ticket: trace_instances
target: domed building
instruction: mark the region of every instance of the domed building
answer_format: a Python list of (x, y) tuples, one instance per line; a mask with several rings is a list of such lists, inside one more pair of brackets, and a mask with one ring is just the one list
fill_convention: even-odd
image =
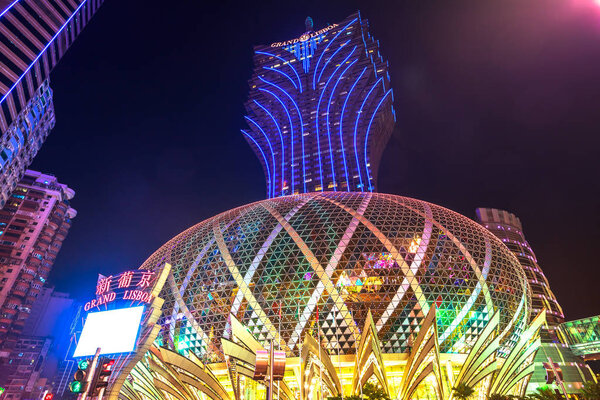
[(369, 309), (376, 324), (382, 351), (386, 353), (404, 353), (410, 351), (422, 321), (432, 306), (437, 310), (440, 351), (446, 353), (467, 353), (496, 310), (500, 313), (499, 330), (502, 334), (504, 347), (510, 349), (528, 323), (530, 311), (529, 289), (522, 268), (510, 251), (490, 232), (466, 217), (431, 203), (393, 195), (370, 193), (325, 192), (294, 195), (265, 200), (233, 209), (195, 225), (166, 243), (142, 265), (142, 269), (154, 269), (166, 262), (172, 265), (173, 280), (167, 293), (163, 316), (164, 336), (179, 350), (189, 350), (205, 360), (224, 360), (219, 350), (221, 338), (230, 336), (229, 315), (234, 314), (261, 343), (273, 339), (290, 356), (298, 355), (300, 339), (319, 324), (323, 333), (326, 348), (333, 353), (353, 354)]
[(170, 270), (159, 298), (164, 299), (157, 327), (145, 340), (156, 338), (153, 349), (141, 358), (123, 384), (119, 398), (136, 399), (155, 398), (316, 399), (362, 393), (368, 382), (397, 399), (452, 398), (452, 387), (462, 383), (476, 389), (477, 396), (524, 393), (545, 315), (532, 316), (529, 284), (518, 260), (504, 244), (481, 225), (457, 213), (424, 201), (376, 192), (376, 178), (380, 157), (393, 129), (395, 116), (388, 67), (368, 29), (368, 22), (358, 13), (315, 32), (308, 18), (305, 33), (295, 39), (256, 47), (246, 118), (247, 127), (241, 131), (257, 155), (265, 173), (267, 199), (236, 208), (194, 225), (164, 244), (140, 268), (147, 271)]

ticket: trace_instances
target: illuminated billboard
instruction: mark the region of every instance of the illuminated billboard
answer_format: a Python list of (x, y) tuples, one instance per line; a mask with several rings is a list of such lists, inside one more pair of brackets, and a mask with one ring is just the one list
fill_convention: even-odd
[(132, 352), (134, 350), (144, 308), (142, 305), (136, 307), (124, 308), (106, 311), (96, 312), (88, 314), (80, 337), (74, 353), (74, 357), (93, 356), (98, 348), (101, 348), (101, 354), (111, 354)]

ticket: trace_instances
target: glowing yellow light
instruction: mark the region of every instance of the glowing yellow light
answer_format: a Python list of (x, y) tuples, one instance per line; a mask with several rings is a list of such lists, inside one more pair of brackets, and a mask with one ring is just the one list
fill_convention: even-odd
[(408, 250), (410, 254), (411, 253), (416, 253), (419, 247), (421, 241), (421, 237), (419, 236), (415, 236), (411, 242), (411, 243)]

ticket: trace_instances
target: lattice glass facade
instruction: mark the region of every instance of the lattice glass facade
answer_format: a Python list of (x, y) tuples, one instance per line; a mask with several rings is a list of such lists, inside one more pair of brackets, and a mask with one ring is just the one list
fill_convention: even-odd
[(224, 213), (193, 226), (164, 245), (143, 264), (144, 269), (155, 269), (165, 262), (172, 263), (173, 276), (162, 296), (166, 298), (163, 314), (163, 341), (181, 351), (190, 350), (200, 357), (220, 357), (220, 338), (229, 336), (228, 315), (232, 312), (262, 343), (274, 338), (290, 354), (297, 354), (299, 338), (313, 331), (319, 322), (327, 342), (326, 347), (347, 354), (353, 353), (368, 311), (372, 312), (383, 351), (387, 353), (405, 352), (410, 349), (424, 316), (433, 305), (437, 307), (440, 348), (442, 352), (467, 352), (495, 310), (500, 312), (499, 330), (506, 347), (510, 348), (529, 320), (530, 300), (526, 278), (517, 260), (503, 244), (487, 230), (464, 216), (430, 203), (398, 196), (370, 193), (340, 193), (328, 192), (281, 197), (250, 204)]

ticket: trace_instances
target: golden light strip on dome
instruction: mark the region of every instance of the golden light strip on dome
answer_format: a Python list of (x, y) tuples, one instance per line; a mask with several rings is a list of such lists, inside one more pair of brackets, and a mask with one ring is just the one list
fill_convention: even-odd
[[(429, 306), (426, 301), (420, 286), (410, 267), (390, 240), (371, 222), (362, 215), (358, 214), (355, 210), (337, 201), (324, 196), (320, 197), (336, 205), (352, 215), (360, 221), (364, 226), (368, 228), (385, 247), (402, 270), (405, 276), (405, 281), (409, 283), (414, 292), (420, 306), (425, 313), (429, 310)], [(404, 280), (401, 286), (405, 286)]]
[[(462, 243), (462, 242), (440, 223), (432, 218), (433, 224), (447, 236), (458, 248), (464, 256), (475, 273), (479, 283), (480, 283), (483, 291), (486, 302), (486, 307), (490, 313), (494, 311), (494, 307), (486, 280), (474, 259), (470, 253)], [(404, 202), (400, 202), (390, 196), (390, 199), (395, 203), (410, 210), (424, 218), (427, 216), (422, 212), (409, 205)], [(455, 323), (454, 320), (451, 325)], [(439, 344), (441, 345), (443, 341)]]
[[(354, 234), (359, 224), (359, 220), (353, 217), (350, 223), (346, 229), (339, 243), (329, 261), (325, 270), (326, 273), (329, 278), (333, 275), (341, 258)], [(301, 334), (308, 320), (308, 316), (312, 315), (316, 301), (320, 298), (325, 287), (320, 281), (312, 294), (311, 298), (303, 313), (308, 315), (305, 319), (298, 321), (294, 332), (290, 338), (288, 344), (292, 349), (296, 343), (300, 338)], [(372, 196), (370, 193), (365, 195), (358, 209), (358, 213), (363, 215), (367, 208)], [(340, 309), (337, 309), (337, 313), (339, 313)], [(353, 322), (355, 320), (350, 316)], [(341, 343), (337, 343), (338, 347)]]
[[(173, 306), (171, 321), (169, 325), (169, 330), (171, 337), (174, 337), (175, 327), (177, 319), (177, 315), (181, 309), (183, 313), (190, 322), (192, 326), (203, 338), (207, 342), (209, 342), (208, 337), (199, 325), (184, 301), (183, 296), (191, 278), (196, 270), (200, 262), (204, 257), (206, 253), (212, 246), (215, 242), (215, 238), (211, 238), (196, 257), (194, 261), (190, 266), (182, 283), (180, 288), (178, 288), (174, 278), (170, 275), (168, 280), (167, 280), (175, 298), (175, 302)], [(226, 231), (230, 226), (240, 218), (241, 214), (234, 218), (225, 226), (221, 230), (222, 232)]]
[[(272, 338), (283, 347), (287, 347), (286, 343), (282, 340), (277, 330), (258, 302), (247, 284), (244, 280), (231, 255), (226, 245), (221, 231), (217, 227), (217, 221), (213, 225), (213, 232), (223, 259), (240, 290), (259, 319), (267, 329)], [(288, 351), (292, 351), (289, 348)]]
[[(323, 285), (334, 302), (341, 315), (344, 319), (352, 334), (355, 340), (359, 340), (360, 334), (354, 320), (347, 307), (343, 299), (337, 290), (330, 277), (320, 264), (316, 257), (297, 232), (293, 228), (274, 208), (267, 204), (261, 204), (282, 224), (286, 231), (294, 241), (305, 257), (309, 262), (319, 279), (319, 284)], [(302, 314), (301, 319), (308, 319), (305, 314), (312, 315), (312, 310), (316, 305), (310, 300)], [(314, 298), (311, 295), (311, 300)]]
[[(414, 258), (409, 268), (413, 275), (414, 276), (420, 267), (421, 263), (424, 258), (431, 237), (433, 225), (433, 218), (431, 214), (431, 210), (427, 205), (426, 213), (425, 224), (419, 245)], [(378, 332), (385, 325), (387, 321), (392, 315), (405, 294), (408, 284), (406, 275), (402, 283), (383, 314), (381, 316), (376, 325)], [(421, 304), (422, 309), (425, 314), (428, 312), (428, 308), (424, 308)]]
[[(282, 224), (278, 222), (276, 226), (272, 231), (255, 256), (249, 267), (249, 268), (244, 277), (244, 282), (251, 282), (252, 279), (260, 263), (269, 249), (271, 245), (283, 228)], [(299, 201), (298, 204), (289, 211), (284, 218), (288, 222), (310, 199), (310, 197), (306, 197)], [(231, 308), (231, 314), (237, 315), (243, 296), (242, 292), (238, 291)]]
[[(469, 298), (455, 318), (439, 338), (440, 343), (444, 343), (447, 338), (454, 332), (468, 312), (469, 312), (480, 293), (482, 289), (482, 286), (479, 280), (476, 286)], [(485, 253), (483, 270), (482, 274), (485, 281), (490, 270), (492, 256), (491, 251), (491, 247), (488, 236), (484, 238), (486, 248)]]

